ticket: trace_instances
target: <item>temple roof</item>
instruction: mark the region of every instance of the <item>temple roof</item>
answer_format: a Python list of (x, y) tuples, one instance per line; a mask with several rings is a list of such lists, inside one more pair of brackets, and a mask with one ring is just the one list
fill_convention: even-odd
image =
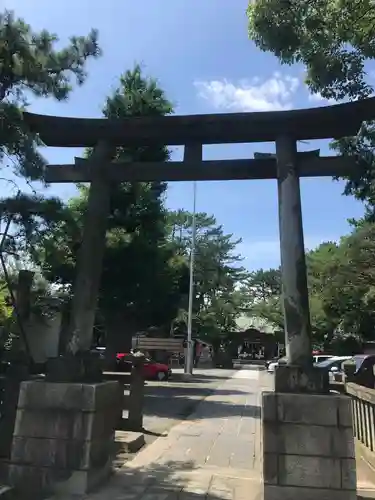
[(280, 329), (273, 325), (264, 318), (258, 317), (251, 317), (244, 315), (242, 315), (237, 318), (236, 323), (237, 331), (244, 331), (253, 329), (266, 334), (273, 334)]

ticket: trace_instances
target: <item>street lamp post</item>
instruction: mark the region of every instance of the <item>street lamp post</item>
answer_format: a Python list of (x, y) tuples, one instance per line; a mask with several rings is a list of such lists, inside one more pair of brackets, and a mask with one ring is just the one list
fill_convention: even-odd
[(190, 257), (190, 265), (189, 288), (188, 318), (187, 333), (188, 337), (187, 342), (187, 355), (185, 358), (185, 373), (189, 374), (193, 374), (193, 353), (192, 330), (193, 305), (194, 285), (194, 272), (195, 256), (196, 234), (196, 201), (197, 183), (198, 182), (194, 181), (193, 186), (193, 204), (192, 227), (192, 239)]

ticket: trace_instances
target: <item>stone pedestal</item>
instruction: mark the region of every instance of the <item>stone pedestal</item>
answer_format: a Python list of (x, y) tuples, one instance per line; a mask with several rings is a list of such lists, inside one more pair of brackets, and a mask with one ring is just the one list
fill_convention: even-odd
[(265, 392), (262, 397), (263, 451), (264, 500), (356, 500), (356, 472), (350, 400), (347, 396), (328, 394), (289, 393)]
[(95, 384), (65, 383), (57, 383), (41, 381), (29, 381), (21, 383), (8, 475), (9, 483), (21, 492), (26, 489), (31, 499), (36, 492), (71, 494), (84, 494), (96, 487), (109, 476), (111, 469), (111, 457), (114, 447), (114, 435), (119, 397), (119, 386), (117, 382), (107, 382)]

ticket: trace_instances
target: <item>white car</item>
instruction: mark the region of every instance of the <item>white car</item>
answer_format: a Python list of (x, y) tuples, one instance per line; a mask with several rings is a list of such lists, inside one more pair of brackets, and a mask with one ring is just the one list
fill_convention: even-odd
[(344, 379), (342, 369), (341, 371), (341, 366), (343, 362), (353, 358), (350, 356), (334, 356), (329, 359), (322, 361), (315, 365), (320, 368), (328, 371), (329, 375), (329, 379), (330, 383), (339, 382), (343, 382)]
[(276, 368), (279, 364), (280, 360), (282, 363), (283, 361), (286, 362), (286, 358), (284, 357), (276, 361), (271, 362), (268, 366), (267, 369), (268, 373), (274, 373), (276, 369)]
[(313, 362), (314, 364), (319, 363), (323, 361), (325, 361), (332, 358), (334, 356), (330, 355), (313, 355)]
[[(332, 358), (332, 356), (330, 355), (315, 355), (311, 357), (314, 364), (322, 362)], [(268, 373), (274, 373), (280, 361), (282, 362), (286, 362), (286, 358), (281, 358), (281, 359), (270, 363), (267, 368)]]

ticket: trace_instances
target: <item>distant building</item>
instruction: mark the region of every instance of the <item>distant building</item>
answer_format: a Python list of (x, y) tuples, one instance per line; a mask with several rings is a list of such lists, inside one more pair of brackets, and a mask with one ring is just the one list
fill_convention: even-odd
[(233, 332), (233, 336), (238, 340), (238, 354), (247, 355), (255, 359), (263, 358), (268, 359), (278, 356), (280, 352), (284, 347), (284, 333), (278, 329), (265, 319), (260, 317), (253, 317), (242, 314), (236, 321), (236, 332)]

